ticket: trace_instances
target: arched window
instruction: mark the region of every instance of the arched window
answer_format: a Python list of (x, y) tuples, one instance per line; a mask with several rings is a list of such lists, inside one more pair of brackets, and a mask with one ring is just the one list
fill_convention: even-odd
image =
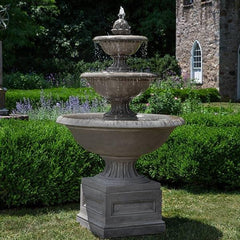
[(191, 67), (191, 77), (195, 83), (200, 84), (202, 84), (202, 50), (199, 42), (197, 41), (195, 41), (192, 48)]

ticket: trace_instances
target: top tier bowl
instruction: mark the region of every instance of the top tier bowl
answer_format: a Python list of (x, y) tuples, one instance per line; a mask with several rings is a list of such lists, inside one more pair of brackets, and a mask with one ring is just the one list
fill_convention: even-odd
[(135, 54), (142, 44), (142, 43), (147, 42), (148, 38), (144, 36), (132, 35), (111, 35), (107, 36), (98, 36), (93, 39), (94, 42), (99, 44), (105, 53), (111, 56), (130, 56), (134, 54)]

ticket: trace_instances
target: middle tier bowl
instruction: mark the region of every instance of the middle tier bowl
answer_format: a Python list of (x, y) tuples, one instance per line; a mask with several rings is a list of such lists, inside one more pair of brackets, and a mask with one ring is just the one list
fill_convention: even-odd
[(107, 99), (111, 105), (111, 110), (104, 115), (104, 119), (115, 120), (137, 120), (136, 114), (130, 109), (129, 104), (132, 98), (136, 96), (140, 93), (148, 88), (150, 83), (155, 79), (156, 79), (157, 75), (149, 73), (141, 72), (112, 72), (105, 71), (101, 72), (89, 72), (81, 74), (81, 78), (86, 79), (89, 83), (95, 90), (99, 94)]
[(101, 72), (88, 72), (81, 74), (81, 78), (86, 79), (96, 92), (102, 96), (108, 99), (129, 99), (136, 96), (143, 91), (147, 89), (152, 81), (157, 78), (157, 75), (151, 73), (141, 72), (112, 72), (105, 71)]

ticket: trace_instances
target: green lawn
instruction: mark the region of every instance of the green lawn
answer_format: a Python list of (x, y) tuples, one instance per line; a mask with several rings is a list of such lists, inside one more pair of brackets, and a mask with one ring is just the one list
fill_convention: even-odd
[(226, 109), (230, 110), (229, 109), (233, 111), (234, 112), (239, 112), (240, 110), (240, 103), (223, 102), (222, 102), (213, 102), (209, 103), (204, 103), (204, 106), (207, 107), (214, 107), (222, 109), (222, 110)]
[[(215, 240), (219, 239), (224, 240), (240, 240), (240, 192), (231, 193), (211, 192), (203, 191), (179, 190), (163, 187), (163, 217), (166, 222), (167, 230), (165, 233), (153, 236), (141, 236), (121, 239), (135, 240), (139, 239), (143, 240), (161, 240), (165, 239), (174, 240)], [(37, 239), (46, 240), (54, 239), (59, 240), (73, 239), (88, 240), (100, 239), (87, 230), (81, 227), (75, 221), (79, 206), (79, 204), (70, 204), (64, 206), (30, 209), (18, 209), (4, 210), (0, 211), (0, 239), (23, 240), (33, 240)]]

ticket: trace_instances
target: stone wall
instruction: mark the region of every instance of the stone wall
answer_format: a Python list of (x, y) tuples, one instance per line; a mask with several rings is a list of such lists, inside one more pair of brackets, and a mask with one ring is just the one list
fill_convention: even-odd
[(221, 0), (220, 23), (220, 77), (219, 75), (220, 82), (219, 86), (221, 95), (229, 97), (233, 99), (240, 97), (240, 91), (237, 97), (237, 91), (238, 69), (238, 50), (240, 42), (240, 13), (239, 9), (240, 5), (240, 0)]
[(215, 0), (209, 1), (202, 3), (201, 0), (194, 0), (193, 4), (186, 7), (183, 6), (183, 0), (177, 0), (176, 5), (176, 56), (179, 62), (182, 69), (182, 74), (184, 78), (190, 78), (191, 70), (190, 71), (191, 54), (192, 48), (195, 41), (198, 40), (202, 48), (202, 52), (203, 84), (201, 85), (203, 88), (212, 87), (219, 88), (219, 41), (220, 37), (219, 30), (220, 0)]

